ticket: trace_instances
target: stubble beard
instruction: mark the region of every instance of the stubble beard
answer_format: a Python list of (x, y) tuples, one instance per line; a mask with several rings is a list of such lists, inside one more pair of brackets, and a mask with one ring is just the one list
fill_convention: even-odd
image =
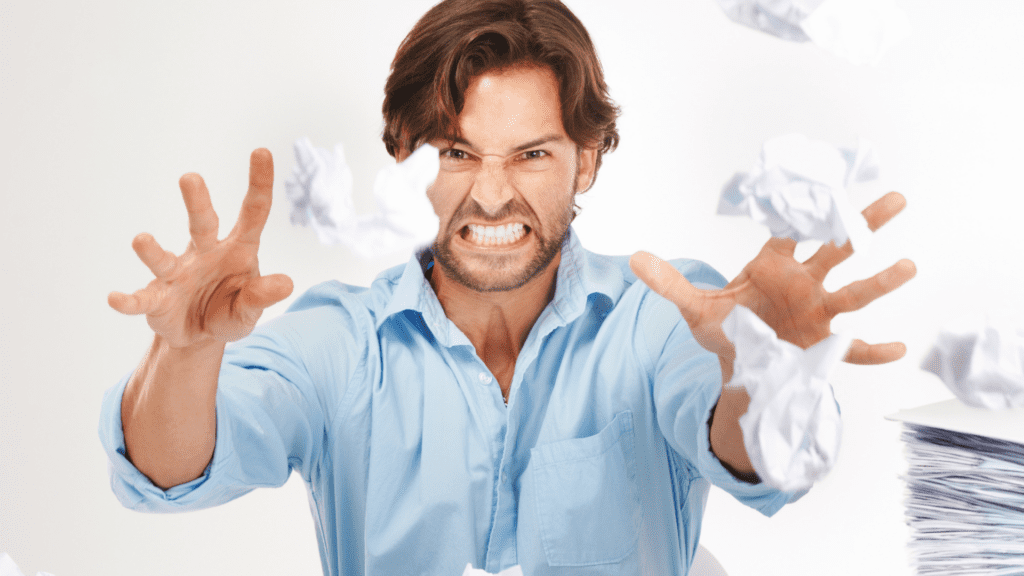
[[(487, 270), (473, 273), (451, 250), (451, 242), (454, 236), (460, 233), (462, 228), (445, 232), (443, 239), (440, 235), (433, 245), (435, 264), (444, 268), (446, 275), (456, 282), (471, 290), (479, 292), (496, 292), (509, 291), (523, 286), (543, 272), (560, 252), (568, 233), (570, 225), (575, 215), (574, 206), (575, 186), (569, 203), (554, 222), (551, 230), (545, 230), (543, 236), (537, 228), (530, 231), (539, 245), (533, 257), (526, 265), (516, 270), (513, 263), (515, 258), (509, 255), (496, 254), (487, 257)], [(467, 199), (474, 204), (461, 206), (451, 221), (460, 223), (467, 214), (481, 215), (483, 211), (472, 199)], [(501, 220), (512, 214), (527, 214), (514, 199), (496, 215), (489, 217), (494, 220)]]

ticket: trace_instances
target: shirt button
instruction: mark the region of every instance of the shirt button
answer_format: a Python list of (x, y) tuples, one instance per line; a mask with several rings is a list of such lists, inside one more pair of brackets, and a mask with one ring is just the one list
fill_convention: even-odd
[(490, 383), (492, 379), (491, 376), (484, 372), (480, 372), (478, 376), (480, 382), (486, 384)]
[(501, 482), (507, 484), (508, 482), (508, 476), (506, 472), (502, 472), (501, 475)]

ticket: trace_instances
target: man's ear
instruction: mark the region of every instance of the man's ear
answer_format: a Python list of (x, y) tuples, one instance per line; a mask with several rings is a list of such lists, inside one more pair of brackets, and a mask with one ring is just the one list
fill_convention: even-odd
[(579, 148), (578, 160), (579, 164), (577, 174), (576, 189), (578, 193), (586, 192), (592, 186), (596, 172), (596, 167), (597, 149), (589, 148)]

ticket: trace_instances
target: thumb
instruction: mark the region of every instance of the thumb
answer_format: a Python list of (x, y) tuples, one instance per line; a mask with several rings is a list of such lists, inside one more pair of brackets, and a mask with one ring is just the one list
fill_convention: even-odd
[(252, 280), (245, 285), (239, 297), (247, 305), (262, 310), (288, 297), (293, 289), (293, 281), (285, 274), (275, 274), (260, 277)]
[(676, 304), (684, 314), (692, 308), (691, 303), (700, 296), (700, 290), (694, 287), (669, 263), (646, 251), (639, 251), (630, 258), (630, 266), (635, 275), (655, 292)]

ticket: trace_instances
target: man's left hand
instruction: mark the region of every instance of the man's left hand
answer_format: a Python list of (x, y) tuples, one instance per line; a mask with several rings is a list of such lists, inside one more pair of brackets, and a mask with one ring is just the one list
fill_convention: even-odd
[[(831, 335), (830, 322), (837, 314), (858, 310), (877, 298), (894, 290), (912, 278), (916, 272), (914, 264), (906, 258), (868, 279), (854, 282), (833, 293), (824, 290), (823, 281), (829, 271), (854, 253), (849, 241), (840, 248), (830, 241), (802, 264), (794, 258), (796, 243), (793, 239), (772, 238), (734, 280), (720, 290), (700, 290), (691, 285), (682, 274), (666, 262), (646, 252), (635, 253), (629, 262), (634, 273), (654, 291), (673, 302), (679, 309), (700, 346), (718, 355), (721, 367), (723, 390), (714, 410), (709, 433), (712, 451), (729, 470), (747, 480), (755, 472), (745, 447), (739, 419), (748, 409), (750, 398), (745, 388), (725, 388), (732, 377), (735, 348), (722, 331), (722, 322), (738, 303), (755, 313), (784, 340), (806, 349)], [(897, 360), (906, 353), (903, 343), (868, 344), (855, 338), (843, 360), (859, 364), (880, 364)], [(907, 202), (902, 195), (892, 191), (862, 211), (871, 230), (875, 231), (902, 210)]]
[[(832, 241), (824, 245), (802, 264), (794, 258), (796, 241), (785, 238), (771, 238), (756, 257), (722, 290), (703, 290), (695, 288), (672, 265), (642, 250), (632, 256), (630, 263), (633, 272), (654, 291), (673, 302), (679, 309), (698, 342), (723, 360), (724, 381), (730, 378), (735, 349), (722, 330), (721, 323), (738, 303), (754, 312), (784, 340), (806, 349), (831, 335), (830, 322), (837, 314), (858, 310), (879, 297), (896, 289), (915, 276), (916, 266), (906, 258), (870, 278), (852, 283), (835, 292), (827, 292), (822, 284), (829, 271), (854, 253), (850, 241), (838, 248)], [(907, 351), (902, 343), (869, 344), (855, 338), (844, 360), (856, 364), (880, 364), (900, 359)], [(876, 231), (906, 206), (906, 199), (898, 192), (891, 192), (873, 203), (862, 212), (871, 230)]]

